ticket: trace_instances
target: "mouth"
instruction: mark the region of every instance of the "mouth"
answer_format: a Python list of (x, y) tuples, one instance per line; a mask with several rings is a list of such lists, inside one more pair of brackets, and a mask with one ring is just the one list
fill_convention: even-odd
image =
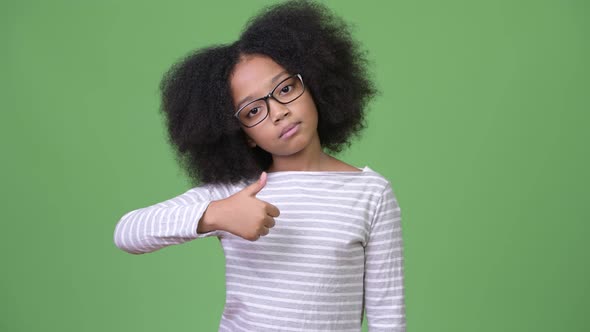
[(282, 130), (280, 135), (279, 138), (287, 138), (291, 136), (297, 132), (299, 127), (300, 122), (296, 122), (296, 123), (291, 124), (286, 127)]

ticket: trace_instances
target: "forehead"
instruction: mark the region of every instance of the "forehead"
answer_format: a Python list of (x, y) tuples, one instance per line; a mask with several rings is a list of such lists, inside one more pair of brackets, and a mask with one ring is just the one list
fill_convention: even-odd
[[(249, 55), (241, 57), (239, 62), (235, 66), (230, 79), (230, 85), (234, 102), (237, 103), (241, 100), (247, 97), (251, 97), (258, 98), (267, 93), (279, 82), (282, 77), (287, 76), (285, 69), (269, 57), (260, 55)], [(281, 75), (277, 77), (280, 73)]]

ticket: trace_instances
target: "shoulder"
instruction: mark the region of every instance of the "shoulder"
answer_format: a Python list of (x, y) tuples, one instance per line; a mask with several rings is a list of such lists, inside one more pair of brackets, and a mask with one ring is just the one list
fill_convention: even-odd
[(358, 168), (343, 162), (341, 162), (341, 164), (336, 167), (335, 168), (336, 171), (355, 171), (359, 172), (363, 171), (358, 169)]
[(327, 155), (328, 159), (328, 164), (327, 168), (331, 171), (340, 172), (356, 171), (361, 172), (358, 168), (351, 165), (331, 156)]
[(393, 206), (399, 210), (399, 205), (397, 196), (396, 191), (393, 186), (390, 180), (383, 175), (367, 166), (365, 168), (365, 173), (370, 174), (372, 178), (374, 178), (381, 184), (379, 189), (379, 193), (377, 195), (379, 198), (380, 204), (384, 204)]
[(364, 166), (364, 172), (367, 183), (368, 182), (375, 184), (375, 191), (378, 191), (380, 196), (385, 196), (394, 195), (393, 185), (389, 179), (378, 171), (374, 170), (368, 166)]
[(378, 171), (374, 169), (367, 165), (368, 166), (364, 166), (363, 171), (367, 178), (371, 178), (372, 179), (376, 182), (382, 184), (383, 188), (391, 184), (388, 178)]

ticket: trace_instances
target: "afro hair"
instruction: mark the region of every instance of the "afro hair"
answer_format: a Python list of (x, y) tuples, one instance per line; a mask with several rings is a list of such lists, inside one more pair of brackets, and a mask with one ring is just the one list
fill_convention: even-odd
[(265, 8), (248, 21), (238, 40), (231, 44), (210, 46), (193, 52), (173, 65), (165, 74), (160, 85), (162, 96), (162, 111), (165, 116), (169, 142), (175, 149), (177, 160), (188, 174), (193, 185), (201, 183), (232, 183), (255, 178), (272, 164), (272, 155), (258, 147), (252, 148), (248, 146), (246, 136), (236, 118), (229, 82), (232, 71), (242, 55), (258, 54), (268, 56), (291, 73), (301, 73), (318, 111), (318, 133), (322, 148), (332, 152), (339, 152), (350, 144), (350, 139), (365, 127), (364, 120), (365, 108), (377, 91), (368, 74), (366, 57), (351, 35), (349, 26), (341, 19), (333, 14), (323, 5), (310, 1), (289, 1)]

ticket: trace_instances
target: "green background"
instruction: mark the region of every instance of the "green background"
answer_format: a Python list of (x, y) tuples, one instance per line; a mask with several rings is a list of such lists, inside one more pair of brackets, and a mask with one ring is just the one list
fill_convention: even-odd
[[(326, 2), (329, 7), (354, 25), (353, 33), (370, 53), (371, 69), (381, 93), (369, 107), (368, 128), (340, 158), (359, 167), (368, 165), (391, 180), (403, 212), (408, 331), (587, 331), (590, 324), (589, 180), (590, 6), (588, 1), (432, 1)], [(216, 331), (224, 302), (224, 259), (217, 238), (202, 239), (140, 256), (130, 255), (116, 248), (112, 240), (115, 224), (124, 213), (171, 198), (189, 189), (189, 183), (167, 143), (159, 108), (158, 82), (169, 65), (195, 48), (234, 41), (248, 18), (270, 1), (160, 1), (14, 1), (0, 3), (0, 85), (2, 172), (0, 331)]]

